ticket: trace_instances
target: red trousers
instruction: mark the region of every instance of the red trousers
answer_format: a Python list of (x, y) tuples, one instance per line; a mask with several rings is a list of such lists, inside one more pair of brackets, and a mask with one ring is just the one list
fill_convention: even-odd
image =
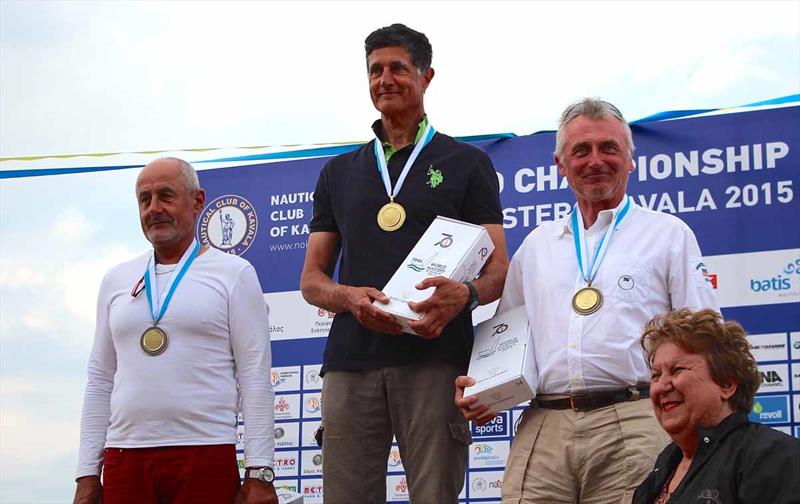
[(103, 472), (103, 492), (104, 504), (173, 504), (232, 503), (240, 487), (240, 480), (234, 444), (220, 445), (141, 448), (131, 449), (105, 448)]

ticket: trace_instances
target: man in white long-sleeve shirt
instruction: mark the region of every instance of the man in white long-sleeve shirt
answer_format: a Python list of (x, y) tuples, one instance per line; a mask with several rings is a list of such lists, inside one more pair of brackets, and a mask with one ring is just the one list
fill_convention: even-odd
[[(650, 373), (639, 343), (643, 327), (654, 315), (685, 307), (718, 309), (695, 236), (689, 227), (676, 217), (640, 207), (626, 193), (628, 177), (634, 168), (632, 157), (634, 148), (630, 128), (617, 108), (601, 100), (585, 99), (564, 110), (556, 138), (555, 158), (561, 177), (566, 177), (577, 201), (572, 213), (564, 218), (543, 224), (529, 234), (512, 259), (497, 313), (524, 305), (528, 316), (538, 372), (537, 396), (522, 416), (508, 459), (502, 488), (503, 504), (574, 503), (627, 503), (668, 441), (655, 419), (649, 398)], [(472, 378), (458, 377), (456, 399), (466, 418), (482, 422), (486, 407), (470, 408), (477, 397), (461, 398), (463, 387), (473, 383)]]
[[(75, 503), (161, 503), (235, 502), (278, 504), (273, 482), (273, 392), (271, 387), (268, 312), (254, 268), (244, 259), (199, 245), (194, 237), (195, 223), (206, 199), (191, 165), (177, 158), (161, 158), (144, 167), (137, 180), (136, 192), (142, 229), (154, 250), (111, 269), (105, 276), (98, 295), (96, 333), (89, 364), (82, 419)], [(245, 452), (246, 480), (241, 489), (235, 451), (236, 429), (240, 404), (246, 427)]]

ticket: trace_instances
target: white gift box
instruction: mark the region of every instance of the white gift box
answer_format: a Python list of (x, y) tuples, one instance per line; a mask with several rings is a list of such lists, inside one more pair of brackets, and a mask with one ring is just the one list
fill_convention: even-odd
[(282, 490), (277, 490), (278, 500), (279, 504), (303, 504), (304, 500), (303, 496), (299, 493), (281, 489)]
[(408, 321), (421, 319), (424, 314), (415, 312), (408, 307), (407, 302), (420, 302), (431, 296), (436, 288), (418, 290), (415, 285), (429, 277), (443, 276), (458, 282), (470, 281), (475, 279), (494, 249), (492, 241), (484, 227), (444, 217), (438, 216), (424, 233), (400, 267), (382, 290), (390, 299), (389, 305), (374, 301), (375, 306), (395, 316), (403, 327), (404, 332), (416, 334), (408, 325)]
[(535, 362), (533, 344), (525, 308), (522, 306), (497, 315), (479, 325), (475, 336), (468, 374), (476, 380), (476, 384), (465, 389), (465, 396), (477, 395), (479, 399), (472, 407), (488, 406), (487, 414), (500, 412), (535, 398), (538, 382), (538, 374)]

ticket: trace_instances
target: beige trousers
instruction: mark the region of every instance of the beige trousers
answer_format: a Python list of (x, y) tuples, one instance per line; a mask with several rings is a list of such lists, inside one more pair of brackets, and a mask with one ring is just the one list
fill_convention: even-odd
[(511, 448), (505, 471), (502, 504), (534, 504), (557, 503), (604, 504), (630, 503), (635, 489), (651, 471), (656, 457), (670, 440), (655, 419), (649, 398), (637, 401), (624, 402), (587, 412), (530, 408), (524, 412)]
[(411, 504), (456, 504), (464, 482), (467, 452), (471, 437), (468, 424), (454, 404), (454, 379), (464, 371), (446, 363), (427, 363), (415, 365), (358, 371), (330, 371), (325, 374), (322, 399), (323, 439), (323, 483), (325, 504), (364, 504), (385, 503), (387, 499), (386, 484), (387, 464), (393, 433), (396, 437), (406, 477)]

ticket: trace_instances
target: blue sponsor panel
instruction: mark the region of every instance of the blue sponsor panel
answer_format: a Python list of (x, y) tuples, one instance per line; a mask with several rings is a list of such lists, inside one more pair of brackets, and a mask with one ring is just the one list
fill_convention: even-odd
[(497, 416), (487, 423), (483, 425), (478, 425), (474, 422), (470, 422), (473, 438), (494, 437), (509, 437), (509, 427), (508, 412), (500, 412)]
[(756, 396), (753, 407), (749, 415), (750, 421), (766, 424), (778, 424), (790, 422), (789, 409), (789, 395), (775, 395), (773, 396)]

